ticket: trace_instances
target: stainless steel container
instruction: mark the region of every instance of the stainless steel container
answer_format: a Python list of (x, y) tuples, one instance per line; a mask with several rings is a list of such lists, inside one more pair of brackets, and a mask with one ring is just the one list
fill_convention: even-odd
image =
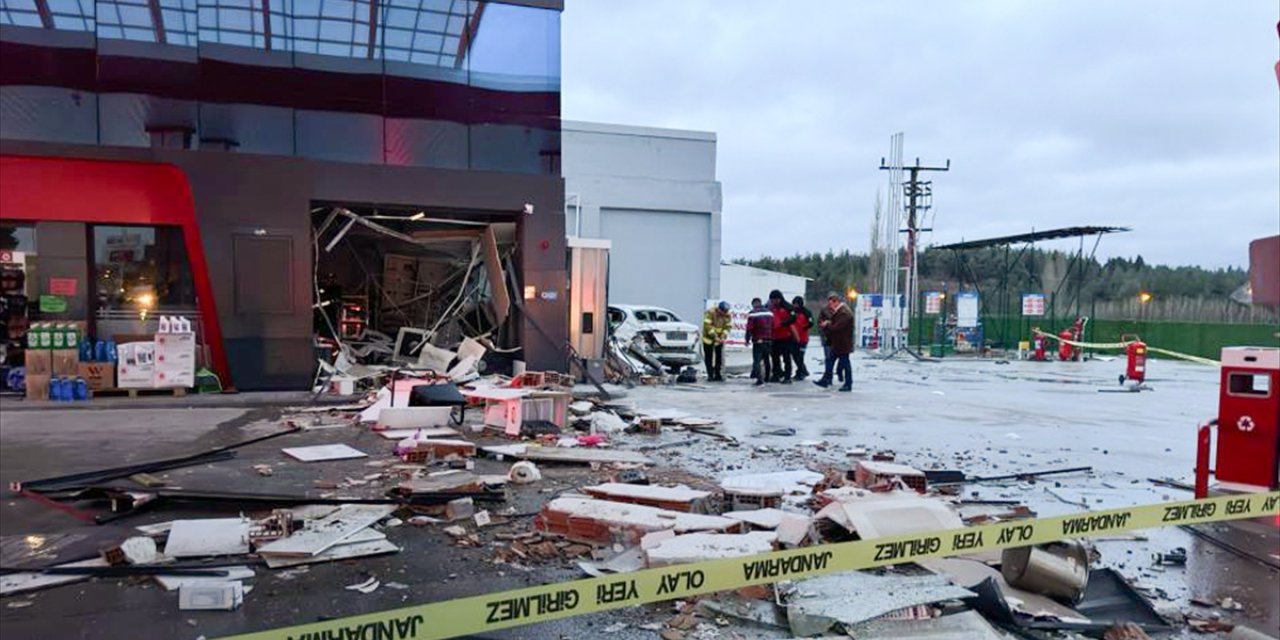
[(1067, 540), (1039, 546), (1003, 549), (1001, 572), (1006, 582), (1011, 586), (1071, 603), (1076, 603), (1083, 597), (1088, 579), (1088, 551), (1079, 540)]

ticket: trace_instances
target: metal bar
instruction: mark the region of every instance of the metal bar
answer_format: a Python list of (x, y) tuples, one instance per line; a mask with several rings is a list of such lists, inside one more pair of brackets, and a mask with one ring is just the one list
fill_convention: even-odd
[(460, 69), (478, 32), (479, 25), (486, 5), (485, 1), (479, 1), (476, 5), (475, 13), (468, 18), (468, 22), (460, 36), (460, 38), (455, 59), (455, 69)]
[(43, 28), (48, 29), (54, 29), (55, 26), (52, 14), (49, 8), (47, 0), (33, 0)]
[(270, 0), (262, 0), (261, 9), (263, 21), (264, 47), (266, 51), (272, 51), (272, 30), (271, 23)]
[(377, 33), (379, 26), (377, 18), (378, 10), (378, 0), (369, 0), (369, 26), (368, 35), (367, 58), (374, 59), (376, 51), (377, 37)]
[(163, 21), (163, 15), (159, 4), (159, 0), (146, 0), (152, 23), (153, 31), (157, 43), (163, 44), (167, 43), (166, 33)]

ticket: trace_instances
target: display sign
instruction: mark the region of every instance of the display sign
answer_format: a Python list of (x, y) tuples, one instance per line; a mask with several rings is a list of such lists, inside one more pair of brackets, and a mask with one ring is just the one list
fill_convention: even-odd
[(1041, 316), (1045, 315), (1045, 298), (1044, 294), (1032, 293), (1022, 295), (1022, 316)]
[[(736, 348), (746, 348), (746, 327), (747, 317), (751, 310), (750, 304), (731, 302), (730, 314), (731, 320), (731, 328), (729, 336), (724, 343), (725, 347)], [(705, 299), (705, 308), (709, 310), (717, 307), (720, 301), (716, 299)], [(697, 324), (701, 327), (702, 318), (698, 318)]]
[(956, 295), (957, 312), (956, 310), (957, 319), (956, 326), (961, 327), (977, 327), (979, 324), (979, 295), (975, 292), (963, 292)]
[(50, 277), (48, 280), (48, 292), (53, 295), (60, 296), (76, 296), (78, 288), (78, 280), (75, 278), (62, 278)]
[(941, 292), (924, 292), (924, 313), (933, 315), (940, 314), (942, 309), (943, 296)]
[(0, 250), (0, 263), (11, 264), (25, 265), (25, 253), (21, 251), (7, 250)]
[(63, 313), (67, 311), (67, 302), (64, 297), (52, 295), (40, 295), (38, 299), (38, 307), (40, 312), (45, 313)]

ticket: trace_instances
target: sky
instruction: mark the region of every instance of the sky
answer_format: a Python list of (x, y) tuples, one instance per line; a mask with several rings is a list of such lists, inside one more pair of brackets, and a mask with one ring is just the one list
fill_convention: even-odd
[[(1077, 225), (1130, 226), (1133, 232), (1108, 236), (1098, 246), (1098, 256), (1142, 257), (1150, 263), (1246, 267), (1248, 241), (1280, 232), (1280, 94), (1274, 66), (1280, 56), (1279, 4), (1265, 0), (1221, 2), (1178, 0), (943, 1), (566, 0), (562, 21), (562, 114), (565, 119), (713, 131), (718, 135), (717, 174), (723, 189), (723, 259), (829, 251), (867, 251), (876, 194), (887, 191), (887, 172), (877, 170), (895, 132), (905, 132), (904, 157), (934, 166), (951, 160), (951, 172), (933, 174), (932, 245)], [(1074, 251), (1077, 241), (1057, 240), (1039, 246)]]

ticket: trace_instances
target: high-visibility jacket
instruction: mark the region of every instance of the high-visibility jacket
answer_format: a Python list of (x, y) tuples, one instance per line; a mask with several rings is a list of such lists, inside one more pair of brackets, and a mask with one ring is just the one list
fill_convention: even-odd
[(728, 339), (732, 326), (732, 319), (729, 313), (721, 312), (717, 309), (712, 309), (705, 312), (703, 321), (702, 336), (703, 343), (709, 345), (723, 344)]

